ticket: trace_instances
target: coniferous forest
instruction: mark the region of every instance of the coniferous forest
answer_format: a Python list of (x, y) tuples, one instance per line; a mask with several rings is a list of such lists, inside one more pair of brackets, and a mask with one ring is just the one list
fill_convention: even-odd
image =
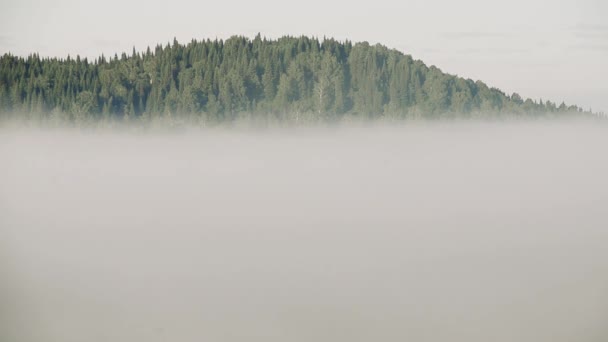
[(35, 53), (25, 58), (6, 54), (0, 58), (0, 114), (6, 118), (53, 120), (78, 123), (108, 120), (145, 121), (164, 118), (191, 120), (204, 123), (220, 123), (244, 118), (265, 120), (299, 122), (335, 121), (350, 117), (367, 119), (384, 118), (409, 119), (565, 116), (590, 114), (576, 106), (558, 105), (549, 101), (526, 99), (517, 94), (508, 95), (481, 82), (450, 75), (398, 51), (379, 45), (303, 37), (283, 37), (276, 40), (269, 40), (258, 35), (253, 39), (237, 36), (224, 40), (192, 41), (186, 45), (176, 42), (139, 52), (134, 49), (131, 54), (124, 53), (110, 57), (102, 56), (94, 60), (78, 57), (44, 58)]

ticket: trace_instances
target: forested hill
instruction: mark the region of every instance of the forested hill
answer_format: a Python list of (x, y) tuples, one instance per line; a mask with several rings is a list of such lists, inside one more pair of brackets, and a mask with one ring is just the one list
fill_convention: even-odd
[(15, 115), (33, 118), (60, 118), (72, 121), (108, 119), (147, 120), (163, 116), (197, 118), (206, 122), (217, 122), (246, 117), (257, 117), (276, 120), (328, 120), (352, 117), (373, 118), (377, 117), (420, 118), (510, 116), (583, 115), (582, 110), (575, 106), (524, 99), (517, 94), (508, 95), (481, 82), (450, 75), (398, 51), (384, 46), (304, 37), (285, 37), (275, 40), (258, 37), (251, 39), (236, 36), (226, 40), (193, 41), (185, 45), (175, 42), (140, 53), (136, 51), (109, 58), (103, 56), (92, 61), (78, 57), (65, 59), (41, 58), (37, 53), (25, 58), (6, 54), (0, 58), (0, 111), (4, 116)]

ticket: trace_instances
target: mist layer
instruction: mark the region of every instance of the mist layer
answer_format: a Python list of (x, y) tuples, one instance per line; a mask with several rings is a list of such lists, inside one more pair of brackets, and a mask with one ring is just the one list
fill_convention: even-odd
[(372, 340), (465, 341), (604, 341), (608, 336), (608, 235), (607, 126), (587, 123), (538, 122), (499, 124), (461, 123), (321, 129), (287, 129), (262, 131), (214, 130), (169, 134), (88, 133), (75, 131), (5, 130), (0, 132), (0, 340), (9, 341), (368, 341)]

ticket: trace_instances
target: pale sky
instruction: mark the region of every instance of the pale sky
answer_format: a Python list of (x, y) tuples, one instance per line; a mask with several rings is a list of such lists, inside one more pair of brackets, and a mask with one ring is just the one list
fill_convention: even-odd
[(508, 93), (516, 91), (525, 97), (575, 104), (596, 111), (608, 111), (608, 0), (519, 0), (501, 1), (479, 0), (378, 0), (365, 2), (316, 0), (293, 2), (274, 0), (247, 1), (243, 0), (205, 1), (182, 0), (162, 1), (107, 0), (0, 0), (0, 54), (8, 52), (19, 55), (37, 52), (44, 56), (64, 57), (68, 54), (92, 57), (130, 51), (134, 45), (139, 50), (177, 38), (182, 43), (192, 39), (227, 38), (233, 35), (255, 36), (259, 31), (265, 37), (274, 38), (284, 35), (308, 35), (385, 44), (450, 73), (475, 80), (479, 79)]

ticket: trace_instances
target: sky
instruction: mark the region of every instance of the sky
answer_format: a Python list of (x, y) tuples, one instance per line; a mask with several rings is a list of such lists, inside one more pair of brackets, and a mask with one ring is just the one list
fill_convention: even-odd
[(401, 51), (449, 73), (476, 80), (481, 80), (508, 93), (517, 92), (525, 97), (579, 105), (586, 109), (608, 112), (608, 0), (513, 0), (509, 1), (469, 0), (432, 0), (414, 1), (378, 0), (371, 2), (312, 0), (291, 3), (277, 0), (241, 0), (205, 1), (183, 0), (159, 1), (109, 0), (102, 1), (82, 0), (0, 0), (0, 54), (9, 53), (21, 55), (37, 52), (44, 56), (80, 55), (93, 58), (101, 54), (111, 55), (135, 48), (139, 50), (177, 38), (182, 43), (192, 39), (227, 38), (233, 35), (255, 36), (258, 32), (271, 39), (285, 35), (303, 35), (379, 43)]

